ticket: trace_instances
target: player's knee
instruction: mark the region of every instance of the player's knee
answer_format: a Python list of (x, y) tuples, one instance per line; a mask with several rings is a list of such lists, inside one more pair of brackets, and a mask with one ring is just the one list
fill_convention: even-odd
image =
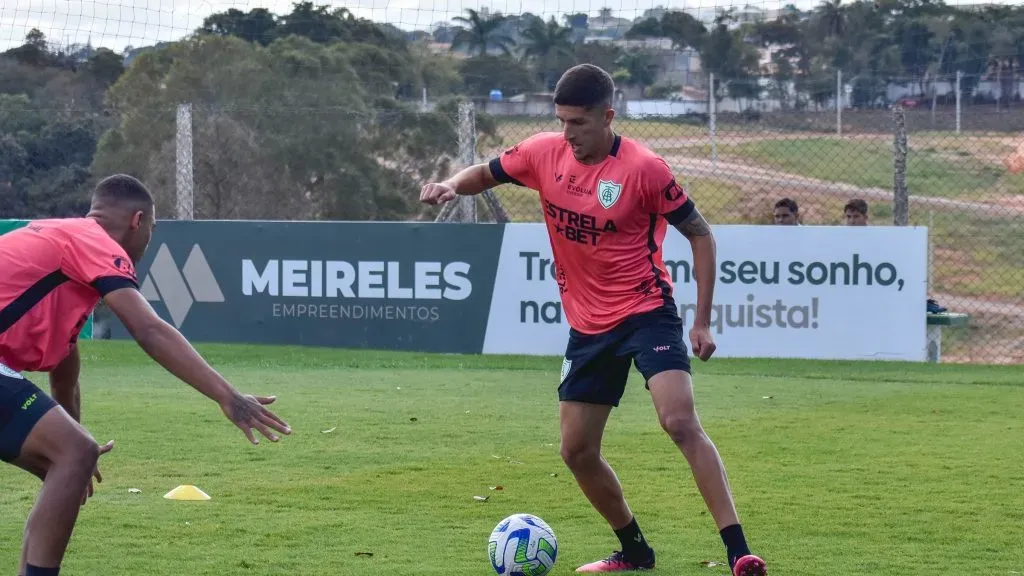
[(93, 439), (82, 433), (77, 433), (62, 443), (63, 448), (55, 460), (57, 464), (69, 467), (83, 474), (86, 481), (91, 476), (99, 457), (99, 446)]
[(698, 440), (703, 433), (701, 426), (695, 412), (691, 411), (682, 411), (664, 414), (660, 417), (660, 423), (662, 427), (676, 445), (684, 447)]
[(600, 451), (598, 447), (584, 442), (573, 442), (569, 443), (563, 442), (560, 450), (563, 461), (569, 469), (579, 469), (588, 467), (600, 461)]

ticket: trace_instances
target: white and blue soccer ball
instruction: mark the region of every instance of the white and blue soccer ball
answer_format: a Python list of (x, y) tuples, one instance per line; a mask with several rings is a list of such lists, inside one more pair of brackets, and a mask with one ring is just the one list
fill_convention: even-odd
[(554, 532), (546, 522), (536, 516), (528, 514), (513, 514), (500, 521), (490, 535), (488, 543), (488, 553), (492, 566), (499, 576), (545, 576), (550, 573), (556, 561), (558, 545)]

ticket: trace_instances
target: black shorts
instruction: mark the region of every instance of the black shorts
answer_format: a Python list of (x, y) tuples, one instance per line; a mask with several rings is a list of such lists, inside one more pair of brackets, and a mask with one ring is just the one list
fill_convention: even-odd
[(589, 335), (571, 329), (562, 369), (562, 380), (558, 389), (560, 400), (617, 406), (624, 392), (632, 361), (647, 382), (655, 375), (668, 370), (682, 370), (689, 373), (691, 368), (686, 346), (684, 342), (682, 322), (674, 306), (666, 306), (652, 311), (632, 316), (614, 328), (604, 333)]
[(22, 446), (36, 424), (56, 403), (46, 394), (30, 381), (0, 365), (0, 460), (11, 462), (20, 455)]

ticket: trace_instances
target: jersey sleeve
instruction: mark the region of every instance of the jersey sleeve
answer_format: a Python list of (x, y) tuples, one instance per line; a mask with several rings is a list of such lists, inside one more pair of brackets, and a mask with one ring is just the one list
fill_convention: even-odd
[(506, 150), (502, 154), (489, 162), (489, 168), (493, 177), (500, 183), (509, 183), (533, 189), (539, 191), (539, 180), (536, 176), (538, 161), (548, 140), (544, 134), (538, 134), (522, 141)]
[(91, 286), (97, 290), (101, 297), (115, 290), (127, 287), (138, 288), (134, 265), (123, 249), (115, 242), (107, 236), (100, 238), (94, 235), (77, 235), (71, 237), (66, 247), (61, 267), (64, 274), (73, 281)]
[(648, 212), (663, 216), (671, 224), (675, 225), (683, 221), (692, 214), (696, 207), (684, 188), (677, 181), (670, 168), (664, 160), (658, 156), (649, 160), (643, 172), (642, 180), (644, 188), (644, 195)]

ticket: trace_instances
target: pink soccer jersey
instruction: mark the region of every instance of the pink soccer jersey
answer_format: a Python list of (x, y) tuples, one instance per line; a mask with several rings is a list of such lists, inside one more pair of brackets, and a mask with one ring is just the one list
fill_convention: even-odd
[(125, 287), (137, 287), (133, 264), (123, 249), (91, 218), (35, 220), (27, 226), (0, 236), (0, 326), (0, 362), (17, 371), (50, 371), (69, 354), (83, 325), (101, 297), (114, 290)]
[(671, 303), (673, 287), (662, 258), (662, 245), (668, 222), (680, 222), (694, 210), (694, 205), (663, 159), (630, 138), (617, 135), (609, 157), (596, 165), (587, 165), (578, 161), (561, 133), (551, 132), (535, 135), (510, 148), (489, 163), (492, 175), (500, 182), (513, 183), (539, 191), (556, 267), (556, 276), (566, 317), (571, 327), (584, 334), (594, 334), (609, 330), (631, 315), (646, 312)]

